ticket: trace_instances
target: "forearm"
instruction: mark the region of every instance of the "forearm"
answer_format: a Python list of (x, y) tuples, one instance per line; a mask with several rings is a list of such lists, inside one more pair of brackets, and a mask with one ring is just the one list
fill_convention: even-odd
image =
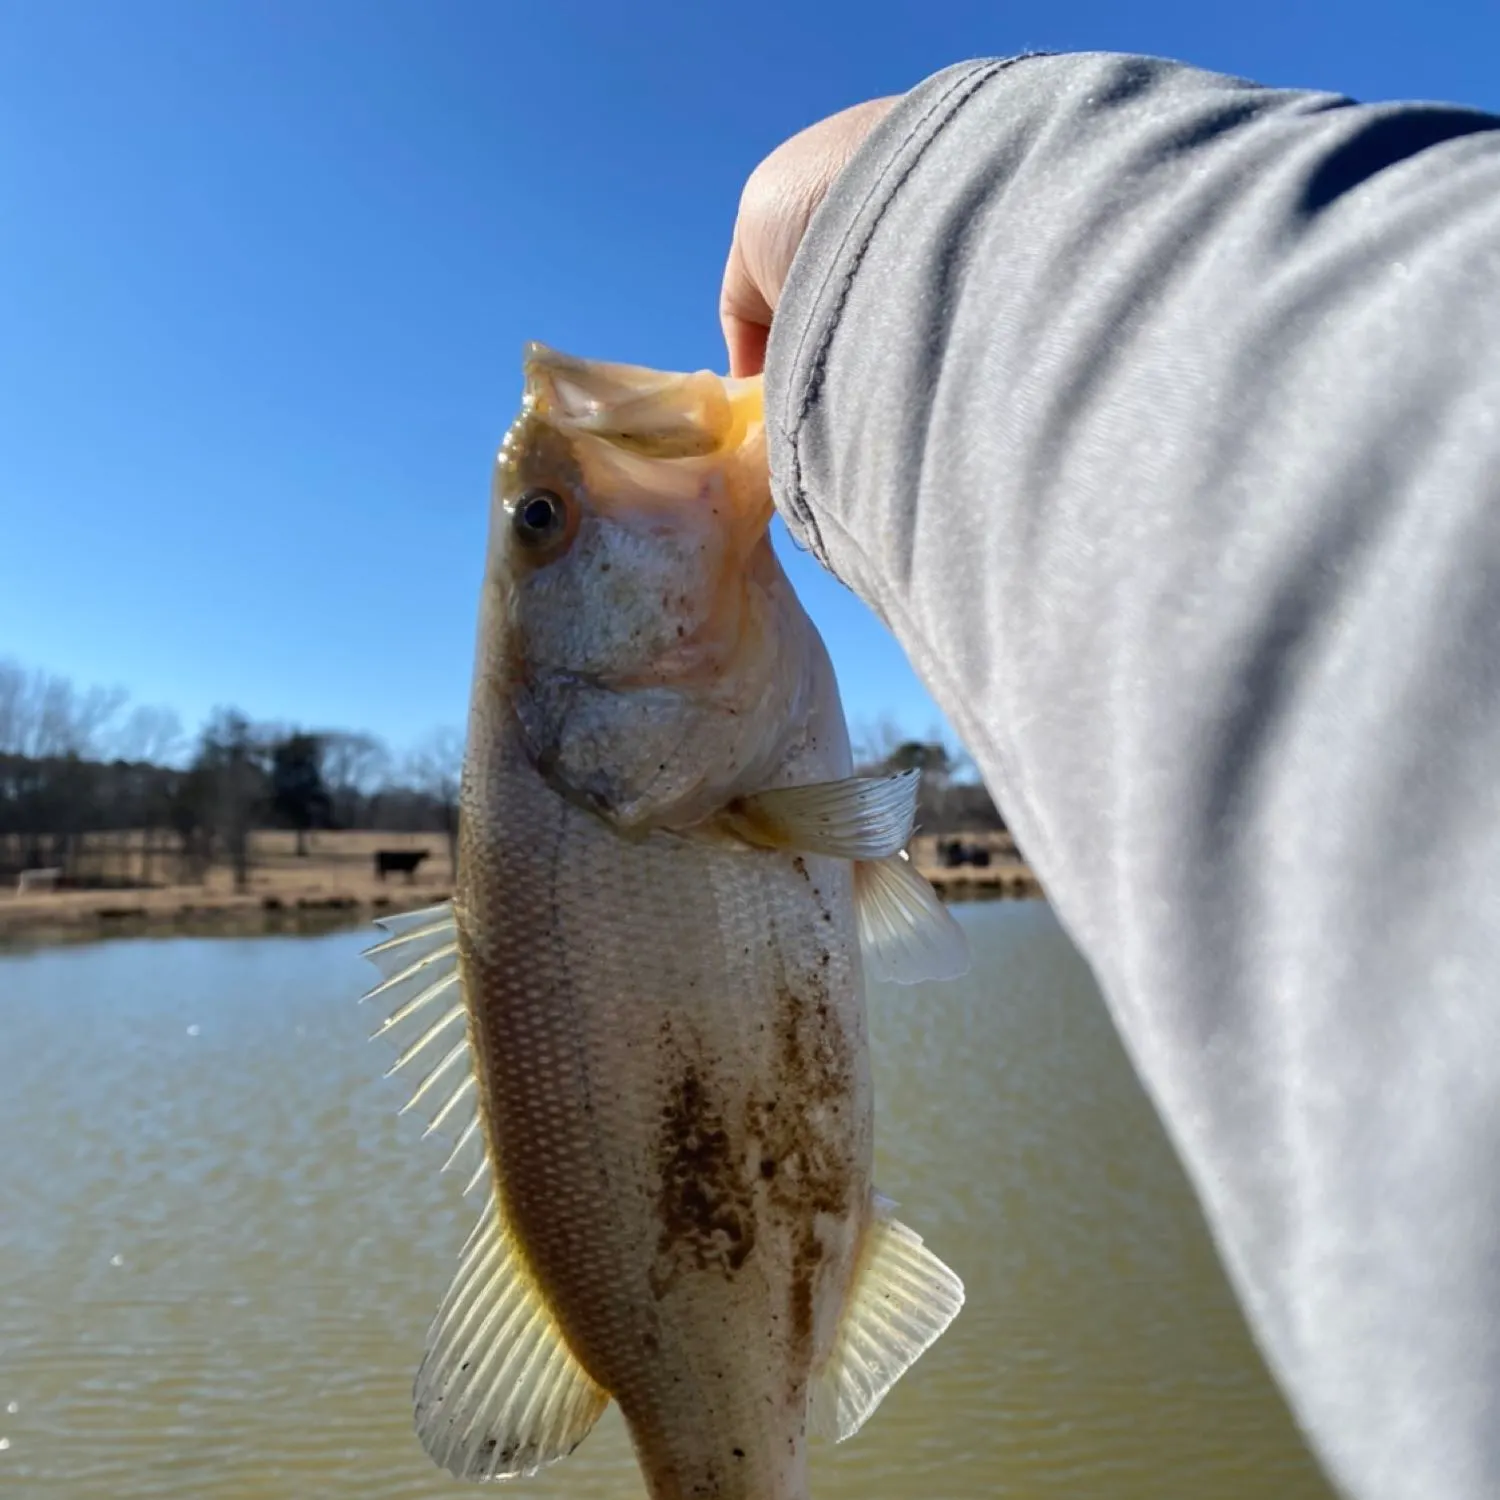
[(931, 79), (879, 127), (818, 215), (778, 309), (767, 373), (773, 473), (791, 527), (887, 619), (977, 758), (1063, 918), (1095, 968), (1126, 1041), (1182, 1152), (1268, 1354), (1338, 1477), (1369, 1499), (1500, 1494), (1500, 1023), (1492, 989), (1499, 974), (1500, 528), (1492, 501), (1500, 457), (1500, 125), (1474, 113), (1410, 106), (1362, 110), (1330, 96), (1281, 93), (1145, 59), (1073, 56), (974, 66)]

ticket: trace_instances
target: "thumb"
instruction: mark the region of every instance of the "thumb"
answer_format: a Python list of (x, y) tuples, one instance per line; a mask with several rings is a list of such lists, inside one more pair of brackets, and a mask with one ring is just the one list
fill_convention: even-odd
[(733, 377), (762, 373), (773, 314), (801, 241), (830, 188), (870, 132), (899, 99), (899, 95), (865, 102), (817, 123), (782, 144), (759, 164), (747, 181), (741, 199), (721, 289), (720, 316)]

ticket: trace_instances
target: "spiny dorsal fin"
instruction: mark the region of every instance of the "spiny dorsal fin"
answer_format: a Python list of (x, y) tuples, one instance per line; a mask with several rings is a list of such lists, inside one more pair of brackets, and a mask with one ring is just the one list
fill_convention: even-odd
[(857, 861), (854, 866), (854, 893), (860, 940), (866, 969), (874, 978), (905, 984), (956, 978), (969, 971), (970, 959), (965, 933), (926, 880), (902, 853), (880, 861)]
[(878, 778), (852, 777), (838, 781), (775, 789), (737, 799), (721, 814), (720, 821), (732, 832), (751, 845), (859, 860), (884, 858), (902, 849), (911, 835), (921, 771), (913, 770)]
[(574, 1358), (499, 1217), (492, 1196), (461, 1260), (459, 1270), (431, 1327), (414, 1391), (417, 1432), (429, 1457), (458, 1478), (484, 1481), (527, 1476), (572, 1452), (593, 1426), (610, 1399)]
[(380, 999), (387, 1014), (372, 1035), (391, 1042), (398, 1054), (387, 1076), (417, 1065), (423, 1072), (401, 1113), (417, 1112), (425, 1123), (424, 1135), (443, 1134), (453, 1146), (443, 1169), (459, 1168), (469, 1173), (466, 1194), (484, 1182), (488, 1176), (478, 1112), (477, 1089), (458, 965), (456, 925), (450, 902), (411, 913), (378, 919), (376, 925), (390, 935), (364, 953), (380, 970), (382, 978), (361, 1000)]
[(842, 1441), (856, 1433), (900, 1377), (943, 1332), (963, 1306), (964, 1288), (958, 1277), (924, 1246), (920, 1237), (893, 1217), (894, 1204), (872, 1193), (872, 1209), (859, 1264), (829, 1360), (814, 1382), (809, 1416), (810, 1432)]

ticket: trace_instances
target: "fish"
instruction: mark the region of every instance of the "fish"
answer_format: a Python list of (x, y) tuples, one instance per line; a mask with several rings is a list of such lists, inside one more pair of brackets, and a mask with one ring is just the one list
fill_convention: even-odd
[(954, 977), (969, 965), (962, 930), (908, 860), (919, 775), (857, 776), (831, 659), (773, 550), (761, 382), (577, 359), (531, 343), (523, 354), (523, 400), (495, 461), (460, 801), (458, 866), (451, 902), (380, 921), (377, 1034), (398, 1046), (392, 1072), (421, 1074), (406, 1108), (452, 1146), (445, 1168), (465, 1172), (480, 1213), (428, 1335), (414, 1390), (416, 1432), (430, 1458), (457, 1477), (479, 1481), (529, 1476), (573, 1451), (612, 1399), (622, 1412), (648, 1492), (656, 1500), (802, 1500), (811, 1438), (848, 1439), (961, 1310), (964, 1287), (872, 1184), (874, 1107), (865, 1003), (867, 975), (903, 983)]

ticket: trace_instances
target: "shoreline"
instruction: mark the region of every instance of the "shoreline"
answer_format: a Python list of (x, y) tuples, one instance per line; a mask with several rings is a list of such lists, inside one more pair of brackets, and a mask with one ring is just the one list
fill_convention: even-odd
[(1018, 860), (992, 864), (986, 867), (930, 868), (919, 865), (918, 869), (929, 881), (945, 903), (960, 904), (1000, 900), (1045, 900), (1044, 888), (1028, 864)]
[(240, 937), (286, 935), (310, 936), (372, 924), (376, 918), (419, 909), (448, 899), (448, 891), (416, 890), (408, 896), (367, 898), (351, 894), (286, 898), (253, 895), (230, 897), (196, 891), (178, 901), (162, 901), (163, 890), (124, 890), (59, 893), (71, 897), (90, 895), (93, 901), (28, 901), (23, 910), (14, 902), (0, 903), (0, 952), (126, 937)]
[[(195, 887), (172, 887), (72, 890), (25, 896), (0, 896), (0, 952), (126, 937), (318, 935), (372, 924), (377, 918), (419, 909), (450, 899), (447, 887), (419, 886), (376, 894), (356, 889), (357, 881), (348, 886), (309, 894), (236, 893)], [(1041, 888), (1030, 868), (1018, 860), (980, 868), (931, 868), (918, 864), (945, 903), (1044, 898)]]

